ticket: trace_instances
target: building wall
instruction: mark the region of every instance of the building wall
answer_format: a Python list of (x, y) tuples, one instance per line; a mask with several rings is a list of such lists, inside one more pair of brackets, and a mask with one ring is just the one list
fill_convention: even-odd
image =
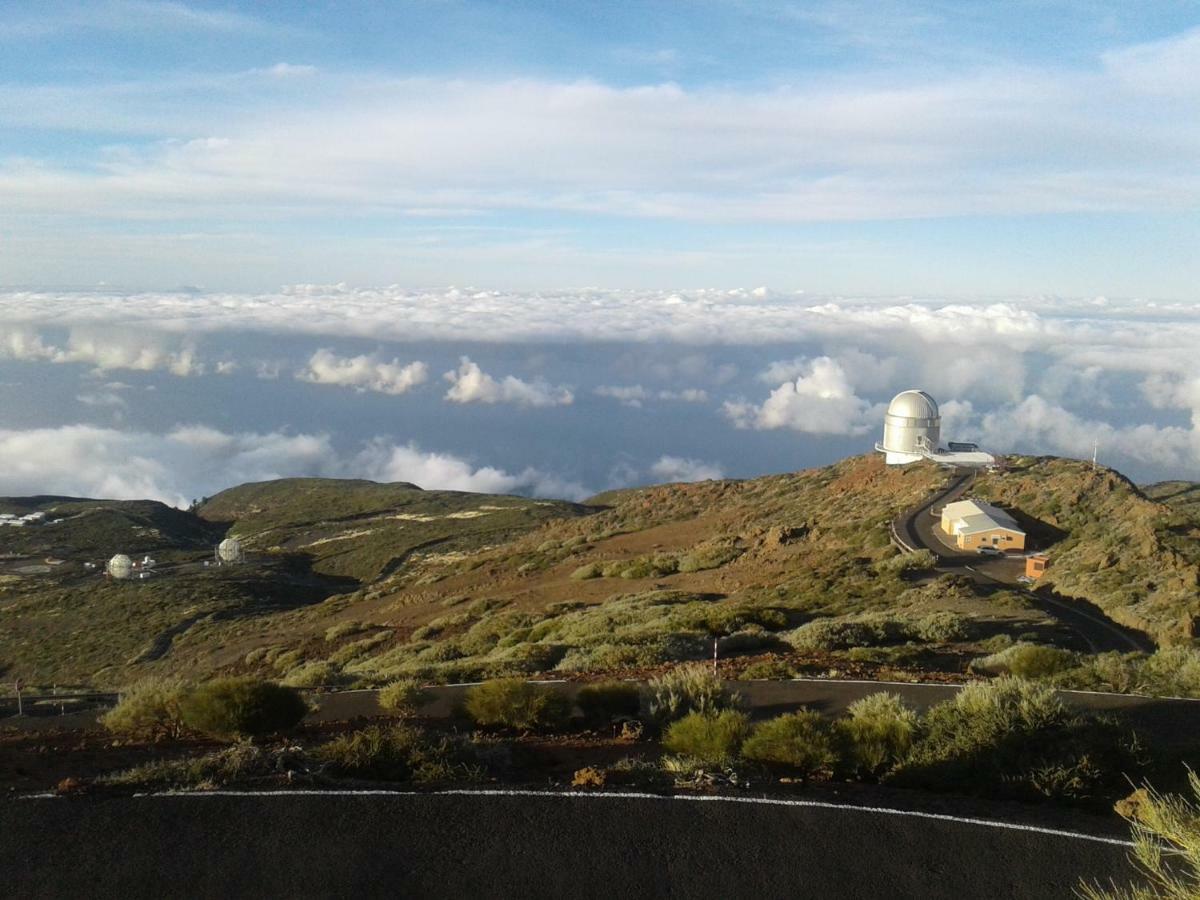
[[(961, 534), (957, 536), (957, 546), (964, 550), (976, 550), (982, 547), (995, 547), (1003, 551), (1023, 550), (1025, 546), (1025, 535), (1019, 532), (1014, 532), (1002, 529), (993, 529), (968, 535)], [(992, 538), (998, 538), (998, 542), (994, 542)]]

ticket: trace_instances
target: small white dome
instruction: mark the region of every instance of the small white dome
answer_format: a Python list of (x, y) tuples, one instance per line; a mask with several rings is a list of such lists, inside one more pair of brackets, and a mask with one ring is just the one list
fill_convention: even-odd
[(133, 564), (131, 558), (124, 554), (117, 554), (110, 559), (106, 566), (106, 570), (110, 577), (117, 579), (127, 579), (132, 575), (133, 569)]
[(889, 404), (887, 414), (899, 418), (926, 420), (939, 418), (939, 410), (936, 402), (928, 393), (918, 390), (907, 390), (896, 395)]
[(241, 556), (242, 550), (240, 542), (233, 538), (226, 538), (218, 545), (217, 552), (218, 558), (224, 562), (233, 562), (239, 560)]

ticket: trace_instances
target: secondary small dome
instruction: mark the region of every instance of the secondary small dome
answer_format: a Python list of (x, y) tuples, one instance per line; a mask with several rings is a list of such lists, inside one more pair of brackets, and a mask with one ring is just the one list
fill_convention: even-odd
[(218, 560), (223, 563), (239, 562), (242, 558), (242, 548), (240, 543), (237, 539), (231, 538), (227, 538), (218, 545), (216, 553)]
[(133, 571), (133, 564), (131, 558), (124, 554), (117, 554), (110, 559), (106, 566), (106, 571), (109, 576), (115, 579), (122, 580), (129, 579)]

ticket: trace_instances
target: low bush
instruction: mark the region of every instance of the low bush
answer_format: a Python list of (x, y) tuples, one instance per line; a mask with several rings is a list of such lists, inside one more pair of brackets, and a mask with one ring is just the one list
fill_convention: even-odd
[(577, 693), (576, 702), (587, 721), (592, 724), (606, 725), (616, 719), (624, 717), (635, 717), (639, 714), (641, 702), (641, 690), (636, 683), (614, 681), (606, 681), (584, 686)]
[(316, 755), (331, 773), (342, 776), (377, 780), (429, 782), (462, 779), (476, 780), (480, 771), (469, 759), (466, 747), (445, 737), (432, 737), (420, 729), (405, 725), (385, 726), (374, 725), (339, 737), (318, 748)]
[(949, 611), (938, 611), (918, 619), (912, 627), (912, 634), (918, 640), (928, 643), (948, 643), (967, 640), (972, 636), (972, 622), (968, 617)]
[(973, 660), (969, 667), (972, 672), (988, 674), (1006, 674), (1026, 679), (1047, 678), (1066, 671), (1076, 666), (1076, 655), (1069, 651), (1049, 646), (1021, 642), (983, 658)]
[(704, 714), (714, 713), (739, 705), (740, 697), (728, 691), (719, 677), (705, 665), (687, 665), (678, 667), (650, 680), (647, 686), (648, 708), (650, 716), (661, 723), (680, 718), (692, 712)]
[(698, 545), (678, 559), (677, 568), (680, 573), (690, 573), (718, 568), (727, 564), (742, 555), (743, 549), (731, 542), (715, 542)]
[(405, 717), (414, 715), (430, 698), (429, 693), (422, 688), (420, 682), (414, 679), (402, 679), (390, 683), (379, 691), (377, 700), (380, 707), (384, 710), (395, 715)]
[(861, 646), (873, 646), (902, 640), (902, 631), (898, 621), (890, 617), (872, 615), (850, 618), (822, 618), (806, 623), (783, 637), (798, 650), (838, 650)]
[(188, 690), (188, 684), (179, 678), (158, 678), (152, 677), (141, 680), (122, 691), (117, 705), (102, 716), (100, 722), (108, 731), (117, 734), (146, 739), (176, 739), (181, 735), (184, 725), (180, 709), (181, 703)]
[(288, 730), (296, 726), (306, 715), (308, 708), (302, 697), (292, 688), (250, 678), (223, 678), (204, 683), (185, 695), (180, 704), (181, 717), (186, 726), (211, 736), (223, 738), (257, 736)]
[(975, 682), (964, 687), (954, 699), (931, 707), (922, 720), (922, 733), (903, 762), (888, 777), (900, 785), (1001, 795), (1045, 796), (1075, 799), (1087, 798), (1103, 787), (1111, 787), (1139, 764), (1136, 738), (1108, 719), (1072, 711), (1063, 704), (1050, 687), (1004, 675), (990, 682)]
[(899, 695), (880, 692), (860, 699), (849, 707), (848, 716), (837, 723), (837, 730), (843, 745), (843, 758), (855, 774), (876, 777), (890, 769), (907, 755), (918, 733), (918, 717), (915, 711), (903, 703)]
[(296, 688), (312, 688), (335, 685), (341, 680), (339, 669), (329, 661), (316, 661), (303, 664), (287, 673), (280, 683), (285, 686)]
[(569, 719), (572, 704), (565, 696), (553, 688), (531, 684), (515, 677), (488, 681), (467, 689), (463, 709), (476, 725), (487, 727), (501, 727), (522, 730), (553, 730), (563, 727)]
[(723, 766), (731, 764), (736, 758), (749, 730), (749, 721), (745, 714), (735, 710), (727, 709), (718, 712), (692, 712), (671, 723), (662, 736), (663, 749), (703, 764)]
[(745, 668), (738, 676), (739, 680), (788, 680), (795, 677), (796, 671), (792, 665), (784, 660), (778, 659), (767, 659), (753, 663)]
[(831, 725), (819, 714), (809, 709), (779, 716), (758, 724), (742, 746), (742, 755), (747, 759), (792, 770), (806, 778), (820, 771), (831, 769), (838, 760), (837, 749)]
[(355, 621), (346, 621), (330, 626), (325, 632), (324, 638), (326, 642), (333, 642), (343, 637), (358, 633), (362, 631), (366, 628), (361, 622)]
[(579, 567), (572, 572), (570, 576), (571, 580), (586, 580), (601, 577), (603, 573), (603, 565), (593, 562)]
[(1200, 777), (1190, 770), (1188, 775), (1191, 797), (1162, 794), (1150, 787), (1140, 788), (1133, 796), (1137, 801), (1123, 814), (1131, 826), (1134, 847), (1132, 857), (1140, 873), (1139, 883), (1123, 890), (1112, 883), (1106, 888), (1094, 882), (1082, 882), (1077, 889), (1078, 895), (1088, 900), (1188, 900), (1200, 894)]
[(265, 754), (253, 744), (244, 742), (196, 757), (148, 762), (124, 771), (102, 777), (100, 781), (105, 784), (129, 787), (149, 787), (167, 789), (211, 789), (225, 785), (250, 775), (268, 775), (270, 771)]

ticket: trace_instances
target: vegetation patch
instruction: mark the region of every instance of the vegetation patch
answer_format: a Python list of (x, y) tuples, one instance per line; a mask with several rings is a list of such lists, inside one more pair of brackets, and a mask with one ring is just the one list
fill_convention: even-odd
[(186, 726), (201, 733), (220, 738), (252, 737), (286, 731), (296, 726), (308, 712), (307, 705), (299, 693), (289, 687), (248, 678), (228, 678), (214, 680), (200, 685), (186, 695), (180, 703), (181, 718)]

